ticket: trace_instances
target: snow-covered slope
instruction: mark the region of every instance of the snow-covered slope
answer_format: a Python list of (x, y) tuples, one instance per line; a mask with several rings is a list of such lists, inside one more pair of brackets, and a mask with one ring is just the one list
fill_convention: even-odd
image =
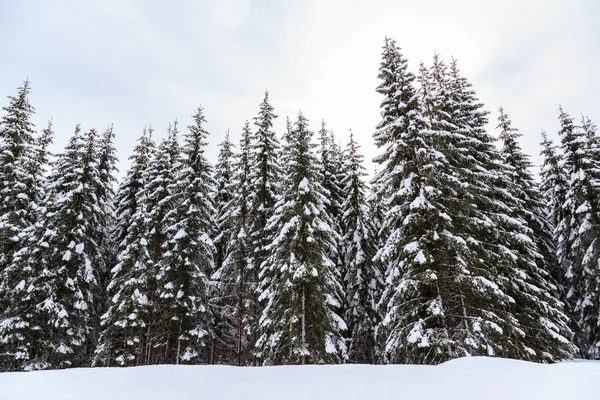
[(600, 398), (600, 363), (588, 362), (575, 362), (545, 365), (502, 359), (480, 358), (466, 358), (452, 361), (438, 366), (377, 366), (355, 365), (242, 368), (219, 366), (157, 366), (120, 369), (112, 368), (78, 369), (24, 373), (0, 373), (0, 400), (69, 400), (73, 399), (90, 400), (157, 400), (254, 399), (258, 400), (335, 399), (417, 399), (505, 400), (596, 399)]

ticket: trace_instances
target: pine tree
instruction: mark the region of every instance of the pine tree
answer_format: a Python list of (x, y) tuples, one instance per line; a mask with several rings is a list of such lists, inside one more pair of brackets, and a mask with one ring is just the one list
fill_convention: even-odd
[(32, 318), (36, 324), (38, 343), (33, 343), (35, 364), (29, 368), (60, 368), (86, 365), (89, 360), (89, 353), (95, 325), (95, 294), (97, 290), (97, 270), (101, 252), (94, 234), (101, 225), (101, 211), (97, 204), (95, 183), (99, 180), (97, 145), (97, 133), (93, 128), (83, 137), (78, 126), (63, 154), (59, 156), (50, 179), (46, 218), (37, 230), (34, 244), (23, 257), (23, 262), (33, 267), (32, 278), (28, 288), (28, 300), (36, 306)]
[(215, 264), (215, 268), (219, 269), (222, 265), (227, 255), (227, 247), (229, 240), (229, 234), (231, 230), (231, 225), (230, 210), (233, 197), (233, 153), (232, 147), (234, 147), (230, 140), (229, 131), (227, 131), (224, 141), (219, 144), (220, 149), (217, 163), (215, 167), (216, 192), (213, 201), (217, 210), (215, 237), (213, 241), (216, 247)]
[[(549, 140), (545, 132), (542, 131), (542, 143), (543, 148), (541, 154), (543, 157), (543, 164), (541, 170), (541, 178), (540, 189), (543, 199), (546, 204), (546, 212), (549, 220), (554, 227), (553, 236), (553, 242), (558, 244), (558, 239), (556, 235), (558, 226), (563, 219), (563, 205), (565, 201), (568, 188), (568, 183), (562, 165), (562, 157), (557, 152), (556, 146)], [(565, 270), (559, 265), (560, 270), (556, 277), (557, 282), (563, 287), (562, 292), (565, 293), (564, 287), (566, 283), (564, 278)]]
[[(508, 310), (514, 319), (507, 318), (506, 336), (514, 341), (514, 348), (507, 348), (507, 356), (535, 361), (550, 362), (572, 357), (573, 346), (570, 342), (572, 334), (567, 325), (568, 319), (564, 313), (562, 304), (555, 298), (555, 288), (550, 281), (549, 273), (544, 269), (544, 259), (539, 258), (540, 251), (551, 251), (546, 248), (538, 249), (536, 241), (537, 221), (531, 221), (533, 226), (529, 226), (527, 217), (519, 213), (528, 205), (521, 199), (510, 178), (510, 169), (506, 169), (492, 137), (485, 130), (487, 112), (483, 111), (474, 91), (465, 78), (461, 77), (454, 60), (450, 69), (451, 80), (461, 118), (456, 123), (466, 135), (459, 145), (465, 149), (459, 153), (470, 158), (460, 160), (471, 192), (479, 209), (483, 211), (483, 216), (494, 223), (494, 231), (483, 230), (479, 238), (485, 238), (484, 234), (492, 234), (490, 243), (481, 242), (478, 252), (480, 258), (487, 257), (488, 263), (496, 265), (496, 280), (503, 291), (511, 299)], [(473, 183), (479, 183), (479, 188)], [(469, 159), (476, 161), (469, 163)]]
[(102, 315), (106, 310), (108, 305), (106, 289), (111, 277), (111, 269), (116, 263), (117, 251), (116, 244), (112, 239), (112, 231), (115, 227), (116, 221), (115, 211), (113, 202), (115, 195), (114, 186), (116, 182), (115, 174), (117, 170), (116, 164), (118, 160), (116, 154), (116, 149), (114, 145), (114, 138), (113, 127), (111, 124), (103, 133), (98, 143), (96, 151), (98, 155), (98, 178), (95, 184), (97, 206), (99, 209), (99, 219), (100, 225), (96, 227), (95, 240), (100, 249), (100, 258), (96, 260), (98, 280), (98, 290), (96, 303), (98, 315)]
[(145, 183), (143, 175), (154, 155), (155, 149), (155, 144), (152, 139), (153, 131), (152, 127), (144, 127), (142, 135), (138, 140), (138, 143), (134, 149), (133, 155), (129, 157), (130, 167), (124, 178), (120, 183), (114, 200), (115, 218), (115, 227), (112, 232), (112, 240), (115, 244), (118, 254), (125, 249), (124, 241), (128, 233), (131, 219), (136, 213), (141, 203), (140, 199)]
[(165, 253), (169, 242), (173, 237), (175, 233), (170, 231), (176, 222), (172, 212), (179, 205), (176, 195), (179, 190), (177, 183), (184, 165), (179, 142), (177, 121), (169, 125), (167, 138), (162, 140), (152, 161), (147, 171), (146, 200), (146, 218), (145, 234), (149, 259), (148, 273), (152, 276), (146, 285), (149, 294), (150, 310), (148, 315), (146, 344), (148, 348), (146, 352), (146, 364), (174, 363), (172, 356), (169, 339), (171, 333), (166, 328), (165, 310), (162, 306), (159, 294), (162, 290), (158, 281), (161, 269), (167, 268)]
[(44, 200), (45, 172), (49, 159), (48, 146), (52, 141), (53, 135), (51, 121), (38, 137), (30, 120), (34, 111), (28, 102), (29, 84), (27, 80), (19, 90), (16, 97), (9, 97), (10, 105), (4, 108), (6, 114), (0, 121), (0, 191), (3, 201), (0, 207), (0, 245), (1, 249), (0, 266), (0, 370), (19, 370), (36, 368), (36, 350), (40, 328), (34, 314), (35, 305), (34, 298), (28, 290), (34, 277), (34, 268), (27, 261), (27, 255), (30, 247), (37, 244), (35, 236), (37, 223), (44, 216)]
[(260, 322), (261, 334), (256, 346), (260, 349), (259, 356), (268, 364), (334, 363), (343, 361), (346, 357), (346, 349), (341, 332), (346, 329), (345, 321), (333, 311), (340, 306), (341, 292), (340, 278), (332, 262), (327, 256), (335, 244), (336, 234), (331, 228), (332, 221), (326, 211), (327, 195), (322, 186), (318, 160), (315, 155), (315, 145), (311, 143), (313, 134), (308, 128), (308, 120), (300, 113), (285, 146), (286, 168), (282, 195), (275, 207), (275, 213), (266, 228), (273, 233), (273, 242), (266, 248), (271, 254), (261, 267), (259, 289), (264, 307)]
[(345, 234), (342, 240), (344, 263), (348, 268), (344, 277), (345, 296), (347, 307), (345, 314), (345, 320), (348, 326), (350, 340), (349, 347), (349, 361), (357, 363), (368, 363), (372, 364), (376, 362), (375, 345), (375, 328), (379, 322), (377, 307), (383, 282), (378, 266), (373, 261), (377, 248), (377, 231), (366, 200), (367, 187), (363, 180), (367, 174), (363, 165), (363, 157), (359, 152), (359, 145), (355, 142), (351, 131), (346, 151), (347, 157), (347, 168), (348, 173), (344, 181), (344, 192), (346, 196), (341, 206), (344, 211), (342, 222), (345, 229)]
[(258, 116), (254, 118), (254, 124), (257, 129), (252, 138), (252, 154), (249, 180), (251, 184), (251, 203), (250, 207), (252, 211), (248, 235), (251, 239), (254, 252), (252, 265), (257, 267), (261, 265), (267, 257), (269, 252), (264, 248), (268, 245), (269, 238), (264, 235), (267, 222), (274, 213), (274, 207), (280, 188), (280, 181), (281, 171), (278, 156), (280, 149), (280, 144), (273, 129), (273, 124), (276, 117), (274, 109), (269, 102), (268, 92), (265, 92), (264, 98), (259, 107)]
[[(510, 175), (504, 167), (493, 139), (485, 130), (487, 115), (467, 80), (460, 75), (455, 60), (448, 68), (436, 54), (431, 70), (421, 65), (422, 107), (416, 98), (412, 75), (406, 71), (406, 61), (386, 43), (381, 71), (383, 93), (389, 93), (382, 104), (384, 120), (375, 137), (386, 151), (378, 160), (387, 162), (378, 183), (391, 182), (387, 188), (389, 209), (386, 219), (389, 236), (378, 256), (389, 263), (386, 286), (382, 301), (386, 311), (380, 330), (384, 340), (384, 356), (387, 361), (434, 363), (465, 355), (490, 355), (542, 361), (552, 361), (570, 357), (572, 348), (569, 342), (570, 334), (560, 303), (553, 296), (545, 272), (535, 263), (538, 252), (527, 224), (517, 213), (522, 204), (511, 188)], [(395, 97), (397, 110), (385, 113)], [(396, 84), (387, 74), (397, 70)]]
[(5, 114), (0, 120), (0, 297), (0, 310), (8, 306), (10, 293), (22, 278), (19, 271), (11, 271), (9, 267), (15, 252), (19, 249), (25, 239), (25, 235), (35, 222), (35, 211), (39, 193), (39, 187), (36, 181), (39, 176), (39, 166), (35, 166), (36, 148), (36, 134), (31, 119), (35, 110), (30, 104), (28, 98), (30, 91), (29, 81), (25, 81), (23, 86), (19, 88), (16, 96), (9, 96), (9, 105), (3, 108)]
[(254, 311), (257, 307), (256, 290), (257, 272), (252, 263), (253, 253), (251, 239), (248, 235), (251, 214), (250, 203), (251, 184), (250, 180), (251, 172), (251, 142), (252, 138), (249, 123), (245, 123), (240, 141), (240, 150), (235, 167), (235, 174), (234, 185), (230, 188), (234, 194), (230, 207), (229, 214), (233, 228), (228, 236), (228, 255), (215, 277), (219, 281), (220, 287), (219, 310), (220, 320), (219, 334), (220, 340), (224, 345), (223, 351), (225, 360), (240, 366), (254, 363), (253, 354), (256, 324)]
[[(252, 279), (257, 280), (259, 270), (269, 255), (268, 247), (271, 239), (265, 231), (269, 220), (273, 215), (276, 202), (281, 193), (281, 177), (282, 173), (280, 156), (282, 151), (281, 147), (273, 128), (274, 121), (277, 117), (272, 106), (269, 102), (269, 95), (266, 90), (263, 100), (259, 106), (258, 115), (253, 119), (256, 130), (251, 138), (251, 152), (249, 181), (250, 185), (250, 205), (249, 226), (247, 234), (250, 240), (253, 253), (249, 266)], [(259, 337), (259, 320), (261, 311), (256, 302), (251, 302), (251, 308), (247, 310), (248, 322), (254, 325), (248, 327), (251, 342), (256, 343)], [(254, 363), (258, 362), (256, 358), (258, 353), (254, 353)]]
[(113, 361), (122, 366), (147, 364), (146, 351), (150, 346), (145, 344), (151, 309), (149, 288), (153, 285), (154, 276), (153, 271), (148, 267), (152, 265), (148, 248), (146, 225), (147, 204), (145, 188), (148, 182), (148, 169), (155, 152), (155, 145), (152, 139), (152, 128), (145, 128), (130, 159), (131, 165), (124, 179), (120, 185), (114, 202), (116, 224), (112, 232), (118, 253), (117, 262), (112, 271), (111, 280), (107, 287), (107, 296), (110, 301), (107, 312), (101, 317), (101, 333), (94, 361), (95, 365), (111, 365)]
[(561, 109), (559, 117), (561, 128), (559, 132), (564, 153), (564, 167), (568, 177), (568, 189), (565, 195), (562, 218), (557, 227), (559, 261), (566, 271), (566, 277), (569, 282), (569, 291), (567, 295), (577, 327), (576, 332), (576, 343), (582, 355), (594, 359), (600, 358), (600, 331), (599, 327), (600, 277), (597, 261), (600, 256), (600, 245), (598, 241), (600, 233), (600, 223), (598, 211), (598, 204), (600, 185), (600, 167), (597, 148), (589, 139), (589, 132), (575, 126), (571, 117)]
[[(435, 123), (428, 128), (419, 103), (419, 95), (414, 86), (415, 76), (408, 71), (408, 65), (394, 41), (386, 38), (383, 50), (379, 76), (382, 82), (376, 90), (385, 97), (382, 103), (382, 119), (374, 136), (375, 142), (384, 152), (374, 160), (384, 168), (374, 180), (388, 207), (384, 220), (385, 241), (376, 258), (387, 265), (385, 289), (380, 304), (384, 317), (377, 331), (382, 344), (382, 357), (384, 362), (434, 363), (473, 352), (467, 344), (478, 346), (493, 333), (488, 320), (476, 317), (452, 320), (448, 316), (464, 314), (458, 308), (468, 281), (460, 272), (466, 268), (468, 252), (463, 240), (454, 234), (448, 208), (453, 204), (444, 204), (446, 193), (454, 188), (455, 182), (450, 176), (448, 161), (433, 144), (443, 145), (449, 136), (448, 123), (442, 118), (445, 114), (444, 92), (433, 86), (429, 72), (422, 65), (421, 78), (429, 113), (440, 113)], [(479, 332), (469, 337), (470, 320), (480, 326)]]
[(212, 335), (212, 314), (208, 304), (207, 291), (208, 277), (214, 267), (214, 255), (215, 249), (209, 233), (213, 229), (215, 210), (210, 196), (215, 187), (212, 175), (212, 168), (204, 154), (207, 143), (208, 132), (203, 128), (206, 121), (200, 106), (193, 117), (194, 124), (187, 127), (189, 131), (185, 136), (182, 149), (185, 160), (185, 165), (182, 171), (177, 174), (177, 157), (172, 157), (172, 169), (175, 175), (172, 184), (167, 186), (168, 195), (164, 200), (165, 204), (174, 204), (165, 215), (163, 224), (167, 240), (163, 245), (163, 252), (157, 264), (157, 291), (154, 304), (157, 320), (161, 322), (156, 347), (164, 353), (160, 362), (177, 364), (203, 361), (207, 359), (205, 348), (208, 340)]
[[(524, 154), (518, 142), (518, 138), (522, 135), (512, 126), (512, 122), (501, 106), (500, 108), (497, 128), (501, 130), (499, 137), (502, 143), (502, 156), (512, 184), (512, 188), (523, 207), (518, 209), (519, 215), (531, 230), (533, 240), (542, 257), (537, 259), (540, 268), (550, 274), (550, 282), (555, 285), (563, 281), (563, 273), (558, 264), (553, 236), (554, 227), (546, 215), (546, 204), (540, 191), (538, 184), (530, 171), (532, 165), (528, 156)], [(560, 290), (557, 286), (553, 291), (560, 297)]]
[[(342, 204), (344, 200), (343, 187), (344, 172), (343, 169), (342, 153), (336, 143), (333, 133), (326, 128), (326, 124), (323, 119), (321, 123), (321, 128), (318, 133), (320, 144), (320, 162), (322, 179), (321, 183), (327, 194), (329, 202), (326, 206), (327, 213), (332, 220), (332, 224), (331, 228), (341, 237), (344, 231), (342, 217), (343, 213), (342, 208)], [(344, 250), (341, 242), (338, 242), (328, 256), (334, 263), (335, 267), (339, 272), (342, 277), (346, 275), (346, 265), (344, 265), (343, 252)], [(342, 316), (345, 312), (347, 307), (344, 297), (343, 303), (338, 311)]]

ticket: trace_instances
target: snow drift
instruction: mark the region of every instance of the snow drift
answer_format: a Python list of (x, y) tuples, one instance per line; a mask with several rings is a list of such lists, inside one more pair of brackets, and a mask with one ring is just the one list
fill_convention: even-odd
[(258, 400), (283, 399), (289, 400), (304, 399), (420, 399), (462, 399), (544, 400), (557, 399), (597, 399), (600, 385), (600, 362), (573, 362), (545, 365), (512, 360), (477, 357), (454, 360), (438, 366), (389, 365), (385, 366), (350, 365), (302, 366), (247, 368), (220, 366), (177, 366), (169, 365), (127, 368), (90, 368), (53, 371), (0, 373), (0, 399), (5, 400), (101, 400), (145, 400), (254, 399)]

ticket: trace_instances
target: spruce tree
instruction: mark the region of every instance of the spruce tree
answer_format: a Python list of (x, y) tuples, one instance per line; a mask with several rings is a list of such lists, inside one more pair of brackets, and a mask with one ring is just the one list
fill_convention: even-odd
[(458, 142), (459, 148), (465, 149), (458, 154), (468, 157), (460, 160), (469, 186), (469, 190), (484, 219), (494, 222), (494, 230), (478, 229), (480, 239), (489, 235), (491, 241), (487, 243), (480, 241), (477, 245), (478, 257), (496, 265), (496, 280), (502, 289), (513, 301), (509, 302), (509, 312), (515, 320), (507, 319), (506, 335), (514, 344), (514, 348), (505, 348), (508, 357), (543, 362), (551, 362), (570, 358), (574, 349), (571, 343), (572, 331), (567, 327), (568, 319), (564, 313), (562, 304), (557, 298), (543, 259), (539, 258), (540, 251), (552, 251), (545, 248), (538, 248), (536, 241), (537, 221), (531, 221), (532, 227), (528, 223), (528, 217), (519, 213), (527, 206), (510, 180), (510, 169), (505, 166), (492, 138), (485, 130), (487, 112), (482, 110), (483, 106), (478, 100), (470, 83), (460, 75), (454, 60), (449, 71), (454, 100), (458, 107), (460, 118), (455, 119), (460, 132), (464, 132), (466, 137)]
[(345, 233), (342, 239), (343, 259), (347, 269), (344, 278), (344, 284), (346, 304), (345, 319), (348, 326), (349, 336), (348, 356), (351, 362), (372, 364), (376, 363), (375, 344), (375, 328), (379, 322), (377, 307), (383, 282), (381, 274), (373, 260), (377, 249), (377, 237), (376, 226), (371, 215), (366, 199), (367, 187), (363, 179), (367, 174), (363, 165), (363, 157), (359, 152), (359, 145), (355, 142), (351, 131), (346, 151), (347, 157), (347, 174), (345, 178), (343, 191), (346, 195), (341, 207), (344, 212), (342, 218), (342, 223), (345, 228)]
[[(565, 202), (568, 185), (567, 178), (564, 172), (562, 157), (557, 151), (556, 146), (548, 138), (545, 132), (542, 130), (542, 149), (543, 163), (540, 174), (541, 178), (540, 189), (542, 198), (545, 204), (546, 214), (553, 227), (553, 243), (556, 245), (559, 241), (557, 235), (557, 230), (558, 226), (563, 219), (563, 205)], [(559, 270), (554, 278), (562, 289), (563, 297), (566, 293), (565, 271), (559, 263)]]
[(208, 304), (207, 290), (208, 278), (214, 267), (214, 255), (215, 249), (209, 233), (213, 228), (215, 211), (212, 201), (211, 194), (214, 189), (211, 166), (205, 156), (208, 133), (204, 127), (206, 120), (200, 106), (193, 116), (194, 123), (188, 127), (188, 132), (184, 137), (182, 152), (184, 159), (184, 168), (177, 174), (177, 157), (172, 158), (172, 169), (176, 175), (171, 185), (167, 185), (168, 195), (164, 200), (165, 204), (171, 203), (171, 209), (165, 215), (163, 224), (167, 239), (163, 246), (163, 252), (157, 264), (157, 290), (154, 303), (157, 320), (161, 322), (156, 348), (164, 353), (160, 362), (174, 364), (207, 361), (205, 346), (212, 335), (212, 314)]
[(517, 210), (519, 215), (531, 230), (532, 237), (541, 255), (538, 259), (538, 264), (542, 270), (550, 274), (549, 279), (552, 286), (556, 286), (553, 290), (557, 296), (560, 296), (560, 290), (556, 285), (563, 281), (563, 273), (558, 264), (553, 236), (554, 227), (546, 214), (546, 204), (540, 191), (539, 186), (531, 172), (532, 164), (528, 156), (524, 154), (518, 142), (518, 138), (522, 136), (517, 129), (513, 128), (511, 120), (502, 107), (500, 107), (497, 127), (500, 131), (499, 138), (502, 144), (501, 152), (505, 163), (505, 167), (510, 179), (514, 191), (522, 206)]
[(229, 131), (227, 131), (224, 141), (219, 144), (220, 149), (217, 163), (215, 166), (215, 173), (216, 191), (213, 201), (217, 211), (214, 243), (216, 248), (215, 261), (215, 268), (219, 269), (222, 265), (227, 255), (227, 247), (229, 240), (229, 236), (231, 229), (231, 223), (230, 210), (233, 197), (233, 168), (233, 148), (234, 146), (230, 140)]
[(101, 319), (101, 333), (94, 361), (95, 365), (113, 365), (113, 362), (121, 366), (142, 365), (147, 363), (147, 351), (150, 347), (146, 342), (147, 332), (151, 310), (149, 300), (151, 296), (148, 291), (153, 284), (154, 276), (149, 252), (146, 227), (147, 203), (145, 190), (149, 176), (147, 172), (155, 151), (151, 128), (145, 128), (130, 159), (131, 165), (117, 192), (114, 203), (116, 224), (112, 232), (118, 253), (116, 265), (111, 269), (111, 280), (107, 287), (108, 309)]
[(269, 102), (269, 93), (265, 92), (264, 98), (259, 107), (259, 114), (253, 119), (256, 130), (252, 136), (252, 151), (250, 173), (251, 195), (251, 203), (250, 208), (252, 212), (248, 234), (251, 239), (254, 252), (252, 264), (256, 268), (261, 265), (268, 256), (268, 251), (264, 248), (269, 245), (269, 239), (265, 234), (265, 229), (267, 222), (273, 215), (275, 202), (280, 191), (280, 181), (281, 171), (278, 156), (280, 149), (280, 144), (273, 129), (273, 122), (278, 117), (274, 113), (274, 108)]
[[(496, 265), (493, 278), (510, 300), (504, 330), (508, 345), (503, 350), (507, 357), (543, 362), (552, 362), (571, 357), (573, 349), (571, 342), (572, 333), (567, 325), (568, 319), (564, 313), (562, 304), (557, 299), (548, 273), (544, 268), (544, 260), (539, 258), (540, 250), (537, 246), (535, 234), (536, 226), (528, 226), (527, 217), (520, 216), (520, 211), (526, 206), (510, 178), (510, 169), (505, 166), (492, 137), (486, 131), (487, 115), (468, 81), (460, 75), (455, 59), (450, 66), (449, 74), (453, 100), (458, 110), (453, 119), (459, 133), (464, 135), (457, 143), (461, 171), (469, 185), (467, 192), (481, 212), (481, 222), (492, 221), (494, 229), (475, 227), (471, 234), (480, 240), (474, 247), (480, 259), (486, 260), (487, 265)], [(488, 236), (489, 242), (483, 241)]]
[[(386, 216), (388, 240), (377, 256), (389, 264), (382, 301), (385, 314), (380, 330), (384, 345), (384, 360), (395, 362), (435, 363), (465, 355), (490, 355), (544, 361), (552, 361), (571, 357), (570, 333), (560, 304), (553, 296), (545, 273), (536, 263), (537, 250), (526, 222), (517, 214), (521, 203), (511, 188), (509, 177), (493, 139), (485, 130), (486, 114), (467, 80), (460, 75), (455, 61), (448, 68), (436, 54), (431, 70), (422, 65), (420, 71), (421, 105), (415, 94), (414, 78), (406, 69), (406, 60), (386, 42), (381, 70), (383, 81), (379, 91), (385, 94), (383, 120), (375, 137), (385, 150), (378, 160), (386, 163), (376, 182), (389, 185), (382, 191), (388, 195), (389, 210)], [(396, 71), (395, 82), (388, 71)], [(386, 111), (395, 104), (396, 110)]]
[[(382, 82), (376, 90), (385, 97), (382, 103), (382, 119), (374, 136), (375, 142), (384, 152), (374, 160), (383, 166), (375, 180), (379, 196), (384, 196), (387, 208), (383, 230), (386, 234), (383, 246), (378, 250), (377, 259), (387, 264), (385, 288), (380, 303), (384, 317), (378, 329), (383, 362), (436, 363), (455, 357), (472, 353), (469, 345), (481, 346), (480, 342), (488, 342), (494, 333), (489, 320), (475, 315), (453, 320), (448, 316), (464, 314), (458, 308), (468, 287), (466, 277), (460, 273), (466, 266), (468, 252), (464, 242), (453, 231), (445, 195), (456, 184), (450, 177), (448, 162), (441, 152), (433, 145), (449, 136), (446, 130), (449, 125), (441, 117), (436, 125), (427, 126), (419, 101), (419, 94), (414, 85), (415, 77), (408, 69), (408, 64), (393, 40), (385, 38), (379, 77)], [(443, 94), (430, 83), (429, 71), (421, 67), (421, 79), (430, 112), (444, 109)], [(470, 322), (478, 324), (479, 332), (469, 335)]]
[[(344, 199), (343, 189), (344, 189), (342, 181), (344, 177), (342, 153), (336, 143), (333, 133), (326, 128), (326, 124), (323, 119), (321, 123), (321, 128), (318, 133), (320, 145), (319, 149), (320, 155), (320, 163), (322, 180), (321, 183), (327, 194), (329, 202), (326, 206), (328, 214), (332, 220), (332, 224), (331, 228), (341, 237), (343, 233), (343, 224), (342, 217), (343, 213), (342, 206)], [(342, 277), (346, 275), (346, 267), (344, 264), (342, 243), (338, 242), (332, 250), (328, 257), (333, 261), (338, 272)], [(341, 315), (345, 313), (347, 306), (344, 298), (343, 303), (338, 311)]]
[(158, 281), (160, 275), (168, 265), (166, 259), (169, 242), (175, 235), (171, 230), (177, 221), (172, 211), (179, 207), (177, 195), (180, 189), (177, 184), (184, 166), (179, 141), (179, 134), (177, 120), (173, 124), (169, 124), (167, 138), (162, 140), (152, 161), (147, 171), (146, 199), (147, 207), (145, 234), (147, 239), (147, 247), (150, 259), (149, 271), (153, 276), (147, 285), (151, 307), (149, 316), (146, 343), (148, 347), (147, 353), (147, 364), (174, 363), (173, 351), (171, 339), (172, 332), (166, 328), (171, 327), (168, 323), (170, 318), (164, 316), (169, 310), (165, 309), (166, 304), (160, 304), (161, 299), (159, 295), (163, 289)]
[(35, 111), (29, 102), (28, 96), (30, 92), (29, 81), (25, 81), (22, 87), (18, 88), (17, 96), (9, 96), (9, 105), (2, 108), (5, 113), (0, 120), (0, 298), (0, 309), (5, 309), (9, 305), (11, 292), (22, 279), (20, 272), (9, 270), (15, 252), (22, 246), (25, 239), (25, 235), (36, 221), (35, 215), (36, 205), (39, 200), (39, 186), (37, 180), (40, 176), (39, 167), (35, 165), (36, 157), (36, 133), (31, 119)]
[(245, 123), (240, 141), (240, 152), (237, 156), (234, 172), (234, 183), (231, 188), (233, 195), (229, 211), (232, 229), (228, 237), (228, 255), (215, 277), (218, 281), (220, 286), (219, 307), (220, 324), (219, 328), (220, 340), (224, 345), (224, 359), (235, 365), (246, 365), (255, 363), (253, 351), (255, 342), (256, 329), (255, 312), (257, 300), (256, 286), (257, 280), (257, 269), (253, 267), (253, 249), (251, 239), (248, 235), (251, 213), (250, 204), (251, 184), (250, 180), (251, 172), (251, 144), (252, 135), (248, 121)]
[(114, 145), (115, 134), (113, 132), (113, 127), (111, 124), (102, 134), (97, 146), (98, 162), (98, 177), (95, 185), (97, 206), (99, 209), (99, 219), (100, 225), (96, 227), (95, 240), (100, 249), (100, 258), (96, 260), (98, 280), (98, 290), (96, 303), (98, 315), (102, 315), (106, 310), (108, 305), (106, 289), (111, 277), (111, 268), (116, 264), (117, 250), (116, 244), (112, 238), (113, 229), (115, 229), (116, 219), (114, 205), (115, 192), (114, 187), (116, 180), (115, 174), (117, 170), (116, 164), (118, 160), (116, 154), (116, 149)]
[(328, 200), (326, 192), (322, 186), (318, 159), (315, 155), (315, 145), (311, 143), (313, 133), (308, 128), (308, 120), (300, 113), (285, 146), (286, 159), (284, 183), (281, 196), (275, 207), (275, 213), (266, 228), (272, 233), (273, 241), (266, 249), (271, 253), (261, 267), (259, 288), (264, 308), (260, 321), (261, 335), (257, 344), (265, 364), (337, 363), (346, 359), (346, 347), (341, 334), (346, 328), (344, 320), (333, 311), (340, 307), (341, 289), (340, 279), (333, 263), (328, 257), (336, 240), (336, 233), (331, 228), (332, 221), (326, 210)]
[(153, 132), (152, 127), (144, 127), (142, 135), (138, 140), (138, 144), (135, 147), (133, 153), (129, 158), (130, 166), (124, 178), (119, 184), (114, 200), (115, 227), (112, 232), (112, 240), (115, 244), (118, 254), (125, 249), (125, 243), (123, 243), (128, 233), (131, 220), (138, 210), (141, 203), (140, 198), (145, 184), (144, 177), (144, 173), (154, 155), (155, 149), (155, 144), (152, 138)]
[(598, 213), (600, 189), (600, 160), (597, 155), (598, 149), (594, 143), (590, 143), (589, 133), (580, 127), (576, 127), (571, 117), (560, 108), (559, 120), (561, 125), (560, 134), (564, 155), (564, 166), (568, 179), (568, 188), (566, 192), (562, 218), (557, 227), (559, 261), (565, 270), (569, 286), (568, 297), (576, 324), (576, 342), (582, 356), (594, 359), (600, 358), (600, 331), (598, 327), (600, 296), (600, 276), (597, 261), (600, 257), (600, 245), (598, 241), (600, 234), (600, 222)]
[(3, 109), (6, 113), (0, 121), (0, 194), (2, 201), (0, 208), (0, 246), (1, 250), (0, 263), (0, 370), (38, 369), (36, 348), (40, 335), (40, 328), (34, 312), (36, 303), (29, 289), (34, 276), (34, 266), (28, 262), (27, 255), (31, 245), (37, 245), (35, 235), (38, 222), (44, 217), (45, 178), (44, 174), (49, 160), (48, 146), (52, 141), (53, 135), (51, 121), (38, 137), (30, 120), (34, 111), (28, 101), (29, 83), (27, 80), (14, 97), (9, 97), (9, 105)]
[(94, 234), (101, 225), (101, 213), (96, 200), (95, 184), (99, 178), (97, 146), (97, 132), (92, 128), (84, 137), (78, 126), (64, 152), (59, 156), (49, 181), (49, 196), (44, 220), (36, 231), (35, 242), (23, 257), (23, 262), (33, 268), (33, 276), (28, 289), (28, 300), (36, 306), (32, 318), (36, 325), (36, 343), (32, 343), (35, 355), (34, 368), (59, 368), (88, 365), (96, 319), (95, 304), (97, 289), (97, 276), (98, 262), (101, 258), (101, 250)]

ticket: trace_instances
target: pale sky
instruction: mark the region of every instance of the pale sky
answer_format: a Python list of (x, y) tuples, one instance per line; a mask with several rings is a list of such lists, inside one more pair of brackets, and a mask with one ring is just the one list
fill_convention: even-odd
[(344, 146), (351, 128), (369, 162), (378, 152), (371, 137), (379, 118), (380, 96), (375, 92), (382, 42), (386, 35), (395, 39), (416, 74), (420, 60), (429, 63), (435, 50), (449, 60), (453, 55), (491, 114), (490, 133), (496, 135), (497, 107), (502, 104), (524, 136), (521, 143), (537, 164), (541, 127), (555, 140), (559, 104), (578, 120), (582, 112), (600, 126), (600, 2), (593, 0), (416, 1), (282, 0), (157, 1), (153, 0), (54, 1), (0, 0), (0, 105), (6, 106), (8, 97), (28, 76), (32, 83), (31, 101), (37, 112), (34, 121), (40, 130), (53, 117), (56, 136), (54, 151), (61, 151), (78, 122), (84, 130), (114, 125), (122, 175), (136, 141), (145, 125), (153, 125), (157, 138), (165, 137), (167, 124), (177, 118), (184, 129), (198, 104), (204, 107), (210, 133), (209, 160), (216, 161), (217, 147), (228, 128), (237, 144), (244, 121), (254, 118), (266, 88), (278, 116), (275, 128), (281, 136), (287, 115), (293, 120), (301, 108), (316, 132), (323, 117)]

